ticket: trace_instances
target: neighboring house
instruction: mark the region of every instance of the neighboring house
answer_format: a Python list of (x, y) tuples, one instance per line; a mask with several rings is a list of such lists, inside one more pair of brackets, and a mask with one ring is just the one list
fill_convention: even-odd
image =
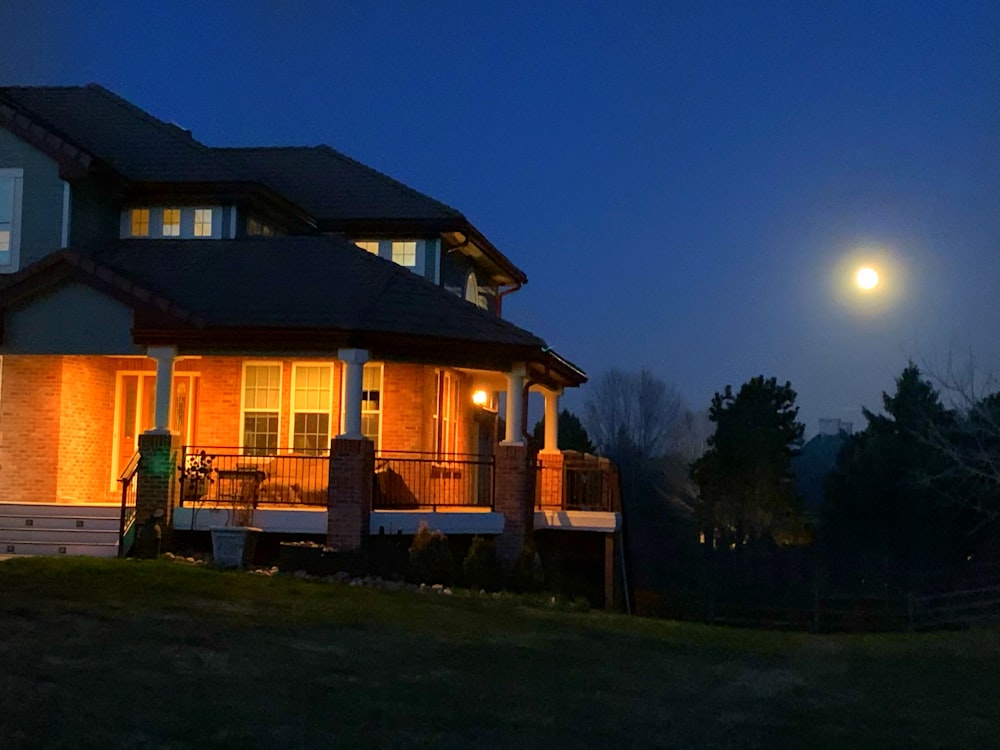
[[(555, 425), (560, 392), (583, 383), (586, 375), (537, 336), (502, 319), (502, 298), (528, 281), (525, 275), (459, 212), (325, 146), (280, 148), (210, 148), (181, 128), (157, 119), (100, 86), (0, 88), (0, 504), (0, 553), (38, 550), (95, 552), (82, 532), (30, 536), (28, 529), (59, 525), (36, 520), (44, 504), (58, 514), (74, 508), (71, 532), (89, 529), (88, 515), (118, 515), (124, 485), (138, 491), (136, 515), (140, 523), (158, 508), (173, 528), (203, 529), (222, 521), (225, 493), (253, 494), (256, 525), (269, 532), (320, 533), (342, 548), (362, 548), (367, 533), (414, 533), (420, 520), (452, 534), (494, 534), (509, 558), (532, 530), (565, 529), (605, 535), (610, 557), (620, 518), (608, 492), (576, 499), (553, 428), (546, 437), (540, 466), (524, 446), (525, 403), (529, 392), (543, 393), (548, 424)], [(203, 451), (214, 457), (213, 482), (181, 492), (176, 469)], [(583, 484), (592, 470), (606, 486), (610, 467), (584, 460)]]
[(818, 433), (802, 446), (792, 461), (793, 480), (796, 493), (802, 499), (804, 516), (814, 526), (821, 526), (825, 502), (824, 482), (827, 475), (835, 468), (840, 451), (853, 433), (853, 422), (836, 419), (820, 419)]

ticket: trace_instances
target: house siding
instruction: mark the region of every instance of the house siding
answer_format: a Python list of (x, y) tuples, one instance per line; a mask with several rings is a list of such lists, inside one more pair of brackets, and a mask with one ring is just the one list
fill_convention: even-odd
[(70, 246), (79, 249), (92, 249), (119, 237), (119, 218), (121, 210), (121, 201), (109, 198), (109, 194), (116, 194), (108, 185), (102, 185), (91, 178), (73, 183), (71, 194)]
[(55, 161), (8, 131), (0, 128), (0, 168), (19, 168), (23, 170), (19, 268), (23, 268), (60, 248), (62, 237), (63, 182), (60, 178), (58, 166)]

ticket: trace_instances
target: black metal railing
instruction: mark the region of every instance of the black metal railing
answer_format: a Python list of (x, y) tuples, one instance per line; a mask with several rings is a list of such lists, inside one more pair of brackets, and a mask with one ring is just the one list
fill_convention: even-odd
[(136, 515), (136, 490), (138, 471), (140, 460), (140, 455), (137, 451), (131, 458), (125, 468), (121, 473), (118, 480), (121, 486), (121, 503), (120, 522), (118, 540), (118, 557), (125, 557), (131, 546), (134, 536), (134, 523)]
[(618, 476), (616, 468), (608, 459), (588, 455), (565, 452), (561, 464), (546, 465), (543, 459), (537, 463), (535, 489), (536, 506), (540, 508), (557, 508), (561, 510), (572, 510), (610, 512), (617, 512), (620, 508)]
[(410, 452), (379, 452), (375, 462), (375, 479), (373, 489), (373, 508), (382, 510), (427, 508), (433, 510), (443, 507), (493, 507), (495, 465), (494, 456), (471, 454), (445, 454)]
[(326, 506), (329, 476), (329, 451), (319, 451), (308, 454), (295, 453), (266, 455), (259, 450), (229, 447), (185, 446), (182, 451), (179, 475), (181, 505), (209, 503), (256, 508), (261, 504)]

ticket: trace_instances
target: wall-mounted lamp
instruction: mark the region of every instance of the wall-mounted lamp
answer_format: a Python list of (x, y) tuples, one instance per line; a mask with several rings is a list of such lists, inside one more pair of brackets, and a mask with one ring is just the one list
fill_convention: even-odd
[(489, 398), (487, 392), (483, 390), (476, 390), (473, 394), (472, 399), (474, 404), (481, 407), (485, 406), (488, 402)]

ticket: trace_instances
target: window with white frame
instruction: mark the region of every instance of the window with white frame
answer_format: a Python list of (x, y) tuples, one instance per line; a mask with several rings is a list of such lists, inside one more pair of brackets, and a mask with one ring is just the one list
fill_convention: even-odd
[(272, 455), (277, 452), (279, 441), (279, 426), (281, 383), (281, 365), (276, 363), (245, 363), (243, 375), (243, 449), (249, 455)]
[(295, 364), (293, 368), (292, 404), (292, 451), (298, 453), (320, 454), (329, 448), (332, 376), (332, 364)]
[(439, 370), (436, 374), (436, 388), (437, 392), (436, 409), (434, 417), (435, 427), (435, 453), (440, 457), (457, 453), (458, 443), (457, 426), (458, 404), (458, 390), (455, 376), (450, 372)]
[(362, 400), (361, 405), (361, 430), (363, 435), (379, 447), (379, 440), (381, 420), (381, 396), (383, 372), (383, 366), (379, 363), (366, 363), (363, 368)]
[(0, 170), (0, 272), (16, 272), (19, 258), (19, 253), (23, 175), (23, 169), (4, 168)]
[(179, 237), (181, 225), (181, 210), (178, 208), (165, 208), (162, 213), (162, 236), (167, 237)]
[(194, 237), (212, 237), (212, 232), (213, 210), (210, 208), (198, 208), (194, 210)]
[(411, 268), (417, 265), (416, 241), (392, 241), (391, 256), (392, 261), (402, 266)]

